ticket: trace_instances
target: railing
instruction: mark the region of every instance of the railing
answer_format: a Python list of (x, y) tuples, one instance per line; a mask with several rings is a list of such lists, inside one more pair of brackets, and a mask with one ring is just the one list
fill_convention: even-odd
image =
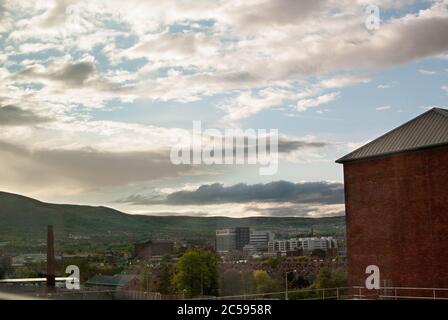
[[(414, 299), (437, 300), (448, 300), (448, 288), (426, 288), (404, 287), (383, 287), (379, 290), (384, 290), (383, 294), (379, 294), (381, 299), (392, 299), (396, 300), (401, 299)], [(388, 293), (393, 291), (393, 294)]]
[(349, 298), (348, 292), (350, 288), (348, 287), (339, 287), (337, 288), (326, 288), (316, 289), (318, 288), (310, 289), (309, 288), (283, 291), (262, 293), (256, 294), (248, 294), (228, 296), (210, 297), (196, 297), (190, 300), (341, 300)]
[(429, 300), (448, 300), (448, 288), (425, 288), (403, 287), (382, 287), (377, 290), (369, 290), (364, 287), (355, 286), (353, 287), (346, 287), (311, 289), (303, 289), (274, 292), (230, 296), (210, 297), (197, 297), (191, 300), (281, 300), (399, 300), (412, 299), (416, 300), (420, 299)]
[(376, 290), (369, 290), (364, 287), (357, 286), (351, 288), (353, 292), (352, 296), (355, 299), (359, 299), (366, 300), (364, 299), (385, 300), (404, 300), (408, 299), (419, 300), (448, 300), (448, 288), (432, 288), (410, 287), (397, 287), (387, 286), (381, 287)]
[[(369, 290), (364, 287), (358, 286), (349, 287), (301, 289), (264, 293), (214, 297), (196, 297), (191, 300), (411, 300), (448, 300), (448, 288), (428, 288), (406, 287), (382, 287), (376, 290)], [(181, 297), (171, 296), (163, 296), (158, 293), (150, 292), (127, 290), (74, 290), (51, 293), (21, 294), (17, 292), (0, 292), (0, 299), (12, 300), (29, 299), (52, 299), (85, 300), (121, 299), (124, 300), (153, 300), (178, 299)]]

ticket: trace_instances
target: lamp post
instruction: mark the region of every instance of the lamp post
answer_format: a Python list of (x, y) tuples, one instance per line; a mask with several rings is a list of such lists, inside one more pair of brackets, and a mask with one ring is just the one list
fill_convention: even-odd
[(288, 274), (291, 273), (295, 273), (298, 271), (296, 270), (289, 270), (291, 271), (286, 271), (285, 274), (285, 300), (288, 300)]

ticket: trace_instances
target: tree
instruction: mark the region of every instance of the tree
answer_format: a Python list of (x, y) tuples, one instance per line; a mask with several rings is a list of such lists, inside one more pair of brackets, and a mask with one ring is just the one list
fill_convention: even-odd
[(275, 269), (286, 259), (283, 257), (269, 257), (265, 262), (266, 265), (274, 269)]
[(244, 293), (244, 284), (242, 280), (242, 273), (235, 269), (231, 269), (226, 271), (221, 275), (220, 280), (220, 295), (225, 296), (240, 295)]
[(320, 249), (314, 249), (311, 254), (312, 258), (313, 257), (321, 258), (322, 259), (326, 257), (326, 252), (324, 250)]
[(177, 292), (186, 296), (187, 297), (194, 297), (200, 295), (217, 295), (218, 287), (218, 274), (217, 269), (218, 263), (218, 259), (214, 253), (210, 251), (195, 249), (190, 249), (180, 258), (176, 265), (172, 283), (173, 286)]
[(297, 275), (297, 273), (290, 272), (287, 274), (288, 280), (288, 287), (291, 288), (300, 288), (300, 289), (308, 287), (311, 283), (311, 282), (306, 279), (302, 274)]
[(242, 271), (241, 276), (242, 281), (244, 289), (244, 294), (252, 294), (256, 292), (256, 285), (254, 276), (252, 271), (248, 270), (244, 270), (246, 271)]
[(143, 268), (143, 271), (141, 275), (141, 285), (143, 290), (147, 291), (151, 291), (150, 281), (151, 279), (151, 272), (150, 268), (148, 264), (145, 264)]
[(312, 286), (317, 289), (329, 288), (346, 287), (346, 274), (343, 270), (339, 269), (333, 270), (325, 267), (320, 269)]
[(24, 265), (25, 266), (20, 266), (15, 269), (15, 277), (20, 278), (26, 278), (35, 277), (36, 275), (37, 274), (28, 267)]
[(279, 290), (279, 286), (277, 282), (272, 279), (266, 271), (262, 270), (255, 270), (253, 274), (254, 276), (256, 287), (256, 292), (259, 293), (264, 293), (273, 292)]
[(168, 254), (162, 258), (161, 262), (159, 280), (157, 287), (157, 291), (163, 294), (170, 294), (174, 292), (174, 288), (173, 288), (171, 283), (174, 272), (174, 270), (171, 258)]

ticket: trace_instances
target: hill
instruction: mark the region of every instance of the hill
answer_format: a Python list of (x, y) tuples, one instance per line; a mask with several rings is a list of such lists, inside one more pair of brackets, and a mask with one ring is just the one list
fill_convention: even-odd
[(67, 239), (72, 236), (106, 240), (115, 239), (138, 241), (145, 239), (168, 239), (192, 241), (213, 240), (215, 229), (238, 226), (248, 226), (260, 229), (268, 229), (278, 233), (284, 233), (305, 232), (311, 228), (319, 234), (327, 234), (342, 235), (345, 231), (345, 217), (322, 218), (268, 217), (235, 218), (223, 217), (154, 216), (138, 215), (131, 215), (110, 208), (89, 206), (44, 203), (34, 199), (15, 194), (0, 192), (0, 240), (7, 241), (17, 239), (45, 239), (47, 225), (54, 225), (55, 235), (58, 239)]

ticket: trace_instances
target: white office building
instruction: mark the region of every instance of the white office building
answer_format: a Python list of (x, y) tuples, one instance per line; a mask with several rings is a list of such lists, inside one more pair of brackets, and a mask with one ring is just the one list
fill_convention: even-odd
[(316, 249), (320, 249), (326, 251), (333, 248), (337, 248), (337, 241), (332, 237), (311, 237), (307, 238), (303, 238), (284, 240), (273, 240), (269, 241), (268, 246), (268, 252), (281, 252), (292, 251), (296, 250), (301, 249), (305, 252), (312, 251)]
[(224, 253), (229, 252), (236, 250), (236, 233), (235, 229), (231, 228), (232, 229), (226, 229), (216, 230), (216, 251), (220, 253)]
[(257, 231), (252, 229), (250, 233), (250, 237), (249, 244), (253, 246), (257, 251), (268, 251), (268, 246), (269, 242), (273, 240), (275, 235), (271, 232), (267, 231)]

